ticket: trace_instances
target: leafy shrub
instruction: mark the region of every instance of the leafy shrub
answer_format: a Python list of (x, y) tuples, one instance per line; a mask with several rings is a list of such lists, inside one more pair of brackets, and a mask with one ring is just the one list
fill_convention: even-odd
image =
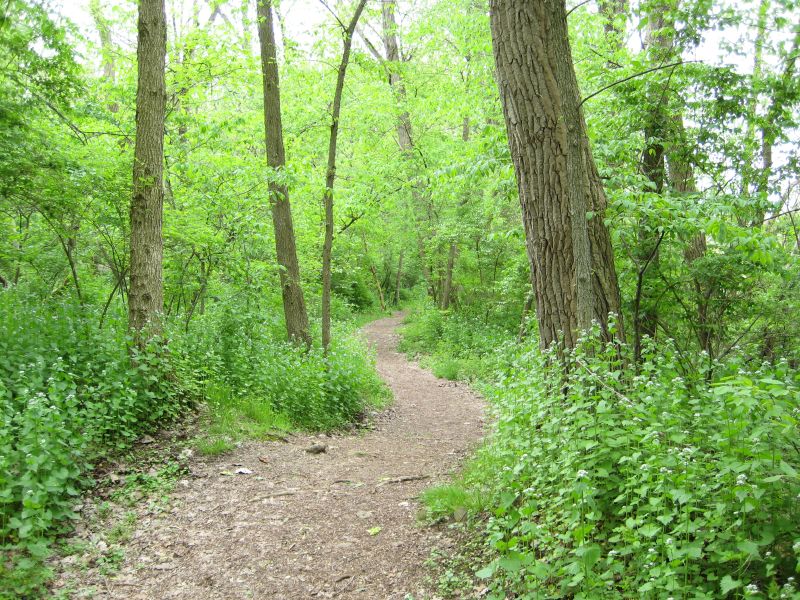
[(46, 305), (12, 291), (0, 293), (0, 546), (7, 558), (0, 563), (0, 578), (9, 578), (11, 590), (19, 594), (36, 585), (38, 564), (47, 554), (50, 540), (73, 516), (80, 488), (89, 481), (85, 475), (93, 459), (110, 448), (121, 448), (131, 443), (141, 432), (179, 414), (185, 407), (193, 381), (176, 377), (183, 370), (180, 361), (171, 361), (168, 352), (151, 349), (130, 358), (124, 326), (112, 324), (101, 332), (85, 310), (70, 304)]
[(311, 430), (325, 430), (343, 426), (357, 418), (369, 404), (381, 403), (385, 398), (386, 389), (378, 377), (366, 345), (345, 326), (337, 326), (327, 357), (317, 347), (308, 351), (286, 342), (284, 330), (274, 326), (274, 321), (237, 308), (204, 315), (193, 329), (194, 334), (180, 339), (180, 353), (194, 361), (195, 370), (202, 373), (206, 380), (225, 385), (233, 401), (245, 399), (267, 407), (289, 419), (294, 426)]
[(800, 380), (785, 364), (748, 370), (738, 364), (712, 365), (719, 378), (710, 383), (704, 370), (686, 375), (669, 343), (648, 347), (647, 359), (638, 372), (622, 362), (619, 348), (604, 348), (588, 343), (563, 359), (532, 346), (505, 349), (494, 359), (494, 379), (482, 388), (493, 404), (496, 420), (492, 435), (462, 476), (463, 495), (448, 489), (427, 494), (432, 511), (453, 511), (455, 501), (476, 512), (475, 499), (483, 499), (487, 517), (483, 534), (495, 558), (476, 573), (489, 580), (495, 599), (515, 593), (524, 597), (637, 598), (798, 597), (794, 578), (800, 565), (800, 454), (796, 443), (800, 410)]
[(412, 355), (423, 355), (423, 363), (430, 368), (437, 377), (453, 380), (478, 380), (491, 378), (497, 359), (500, 359), (513, 348), (513, 337), (503, 326), (490, 324), (478, 316), (460, 313), (443, 313), (424, 303), (411, 309), (402, 332), (400, 350)]

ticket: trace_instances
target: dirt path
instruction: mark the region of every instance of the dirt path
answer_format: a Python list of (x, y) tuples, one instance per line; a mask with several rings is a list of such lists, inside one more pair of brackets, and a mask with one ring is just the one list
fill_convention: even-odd
[[(171, 513), (142, 519), (125, 551), (125, 560), (119, 573), (96, 587), (96, 598), (221, 600), (250, 598), (273, 599), (334, 598), (388, 599), (425, 598), (423, 564), (434, 546), (448, 543), (441, 532), (417, 524), (418, 504), (415, 499), (421, 490), (451, 473), (481, 434), (482, 402), (465, 387), (440, 380), (398, 354), (396, 328), (401, 320), (398, 316), (370, 323), (363, 331), (377, 352), (377, 369), (394, 393), (395, 405), (376, 421), (374, 430), (348, 437), (292, 437), (289, 443), (250, 443), (221, 458), (191, 465), (199, 477), (179, 482)], [(315, 443), (326, 443), (328, 452), (315, 455), (304, 450)], [(233, 472), (240, 468), (250, 469), (251, 475), (221, 475), (222, 471)]]

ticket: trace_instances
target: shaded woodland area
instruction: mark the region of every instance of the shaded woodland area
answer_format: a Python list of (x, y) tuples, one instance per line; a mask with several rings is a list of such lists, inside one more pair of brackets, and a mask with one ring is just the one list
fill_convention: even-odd
[(138, 439), (192, 415), (203, 415), (193, 448), (208, 456), (285, 431), (337, 431), (389, 402), (358, 326), (396, 308), (408, 311), (401, 347), (443, 378), (469, 381), (487, 398), (493, 420), (485, 442), (452, 483), (423, 494), (430, 520), (455, 520), (475, 545), (439, 575), (439, 594), (460, 598), (479, 588), (490, 598), (796, 598), (800, 554), (799, 210), (800, 8), (795, 0), (712, 1), (662, 0), (438, 0), (281, 3), (257, 0), (6, 0), (0, 17), (0, 598), (46, 595), (48, 557), (58, 554), (98, 462), (130, 452)]

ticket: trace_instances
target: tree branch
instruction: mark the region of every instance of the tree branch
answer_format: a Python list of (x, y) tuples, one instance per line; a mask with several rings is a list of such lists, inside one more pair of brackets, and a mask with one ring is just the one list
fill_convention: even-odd
[(685, 64), (693, 63), (702, 61), (680, 61), (665, 65), (660, 65), (637, 73), (616, 81), (603, 87), (581, 100), (579, 104), (579, 107), (583, 105), (586, 101), (615, 86), (639, 77), (659, 70), (676, 67)]

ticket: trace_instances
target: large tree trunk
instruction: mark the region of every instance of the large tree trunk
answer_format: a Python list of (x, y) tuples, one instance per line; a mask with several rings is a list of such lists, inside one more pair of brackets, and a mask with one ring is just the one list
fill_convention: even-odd
[[(310, 346), (312, 341), (304, 297), (300, 282), (300, 273), (287, 184), (279, 182), (272, 175), (269, 185), (270, 203), (275, 235), (276, 255), (279, 266), (283, 305), (288, 338), (293, 342)], [(279, 80), (271, 2), (267, 0), (258, 0), (257, 5), (258, 24), (263, 82), (265, 137), (268, 167), (276, 171), (282, 171), (285, 166), (285, 153), (282, 128)]]
[(163, 311), (163, 291), (162, 268), (163, 251), (162, 228), (163, 193), (163, 141), (166, 97), (165, 78), (166, 30), (164, 0), (139, 0), (137, 59), (138, 73), (136, 104), (136, 134), (133, 173), (133, 196), (130, 208), (130, 253), (129, 326), (140, 345), (160, 329), (160, 315)]
[(323, 350), (327, 352), (331, 338), (331, 316), (330, 312), (331, 292), (331, 267), (333, 236), (333, 193), (336, 171), (336, 157), (342, 94), (346, 72), (348, 66), (354, 31), (367, 0), (360, 0), (353, 16), (344, 32), (343, 51), (337, 74), (337, 79), (332, 108), (326, 176), (325, 189), (323, 200), (325, 219), (325, 229), (322, 258), (322, 340)]
[[(541, 346), (546, 347), (563, 337), (566, 346), (574, 346), (580, 331), (589, 327), (593, 317), (600, 324), (605, 336), (609, 338), (608, 313), (620, 313), (620, 299), (609, 233), (604, 223), (606, 200), (589, 145), (568, 38), (564, 0), (491, 0), (491, 26), (498, 81), (511, 152), (515, 167), (531, 265), (535, 285), (537, 313)], [(623, 338), (621, 322), (616, 336)]]

